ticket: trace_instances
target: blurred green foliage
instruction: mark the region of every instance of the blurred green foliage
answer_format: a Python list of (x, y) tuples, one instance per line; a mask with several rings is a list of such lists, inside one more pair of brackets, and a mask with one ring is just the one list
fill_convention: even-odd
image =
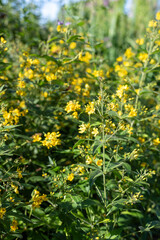
[[(118, 56), (130, 45), (134, 45), (134, 39), (141, 37), (144, 35), (146, 27), (150, 19), (153, 19), (155, 14), (157, 4), (157, 0), (133, 0), (129, 10), (125, 12), (126, 0), (112, 0), (106, 1), (106, 5), (104, 0), (98, 0), (100, 1), (92, 0), (87, 0), (83, 1), (79, 1), (78, 3), (71, 3), (69, 7), (62, 8), (62, 9), (59, 15), (59, 19), (65, 20), (70, 16), (76, 19), (79, 17), (79, 20), (84, 21), (84, 31), (90, 35), (91, 41), (104, 41), (104, 45), (103, 54), (108, 58), (110, 62), (113, 62), (117, 56)], [(82, 23), (78, 24), (82, 26)]]

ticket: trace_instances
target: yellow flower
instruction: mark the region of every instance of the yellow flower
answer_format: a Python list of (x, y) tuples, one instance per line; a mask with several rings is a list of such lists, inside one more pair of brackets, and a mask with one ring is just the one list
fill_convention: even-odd
[(140, 61), (145, 62), (147, 60), (148, 56), (148, 54), (146, 53), (140, 53), (138, 57)]
[(20, 108), (25, 108), (26, 107), (25, 102), (26, 101), (21, 101), (19, 105)]
[(92, 160), (90, 156), (87, 156), (86, 159), (86, 164), (91, 164), (92, 162)]
[(96, 164), (98, 165), (96, 166), (102, 166), (103, 160), (97, 160)]
[(128, 106), (126, 103), (125, 108), (128, 112), (129, 110), (129, 114), (128, 117), (132, 117), (137, 116), (137, 111), (136, 110), (132, 105), (128, 104)]
[(148, 26), (151, 27), (156, 27), (157, 26), (157, 22), (155, 20), (151, 20), (151, 22), (150, 20)]
[(51, 52), (54, 53), (59, 53), (61, 49), (61, 47), (56, 45), (57, 44), (53, 44), (51, 47)]
[(53, 80), (56, 80), (58, 78), (52, 73), (49, 74), (51, 75), (46, 75), (46, 80), (49, 82)]
[(127, 76), (128, 73), (125, 69), (121, 68), (118, 72), (118, 76), (123, 78), (123, 77)]
[(143, 38), (141, 39), (137, 39), (136, 42), (138, 45), (143, 45), (144, 43), (144, 39)]
[(76, 47), (76, 43), (74, 42), (72, 42), (69, 47), (71, 48), (69, 49), (75, 49)]
[(96, 77), (104, 77), (104, 73), (103, 70), (94, 70), (92, 74)]
[(18, 178), (23, 178), (22, 174), (22, 170), (21, 170), (18, 168), (17, 167)]
[(130, 112), (128, 116), (128, 117), (132, 117), (137, 116), (137, 112), (136, 109), (134, 109), (133, 105), (130, 110)]
[(126, 85), (119, 85), (117, 91), (116, 90), (116, 95), (121, 99), (124, 95), (124, 91), (130, 90), (128, 89), (130, 88)]
[(44, 134), (45, 138), (45, 140), (41, 141), (43, 146), (45, 146), (49, 149), (50, 148), (61, 144), (61, 142), (59, 138), (61, 134), (59, 132), (55, 133), (57, 132), (51, 132), (53, 133), (48, 132), (47, 134)]
[(160, 10), (158, 13), (157, 11), (156, 18), (158, 20), (160, 20)]
[(1, 43), (5, 44), (6, 42), (6, 41), (2, 36), (0, 39)]
[(84, 56), (82, 56), (82, 52), (80, 52), (79, 56), (79, 60), (84, 62), (89, 63), (89, 62), (92, 57), (92, 55), (88, 52), (86, 52)]
[(131, 48), (129, 48), (125, 51), (125, 55), (128, 59), (134, 56), (136, 54), (132, 52)]
[(78, 113), (77, 112), (73, 112), (72, 114), (73, 118), (78, 119)]
[(11, 184), (12, 189), (13, 188), (15, 193), (18, 194), (19, 194), (18, 186), (17, 186), (12, 183)]
[(40, 192), (35, 189), (34, 190), (33, 192), (32, 203), (33, 201), (32, 206), (34, 208), (39, 208), (43, 201), (47, 201), (47, 195), (46, 194), (40, 195)]
[(150, 62), (150, 64), (155, 64), (155, 60), (153, 59), (151, 59)]
[(0, 219), (3, 219), (3, 215), (4, 216), (6, 212), (6, 208), (2, 208), (1, 206), (0, 211)]
[(157, 146), (158, 145), (160, 144), (160, 139), (158, 138), (154, 139), (153, 140), (153, 144)]
[(94, 102), (89, 102), (89, 103), (86, 107), (86, 113), (88, 113), (88, 115), (93, 114), (95, 111)]
[(74, 100), (75, 101), (70, 101), (68, 102), (66, 107), (65, 110), (67, 113), (73, 112), (80, 109), (80, 106), (79, 102)]
[(74, 174), (72, 172), (70, 175), (69, 173), (67, 180), (69, 181), (73, 181), (74, 177)]
[(41, 139), (41, 134), (37, 133), (36, 134), (32, 136), (33, 140), (33, 142), (40, 142), (42, 138)]
[(62, 40), (59, 41), (60, 44), (64, 44), (64, 41)]
[(41, 96), (45, 97), (46, 99), (48, 95), (48, 93), (46, 91), (45, 92), (41, 92)]
[(15, 219), (12, 221), (12, 225), (10, 227), (11, 231), (15, 232), (18, 228), (18, 223)]
[(123, 61), (123, 57), (121, 56), (116, 59), (117, 62), (122, 62)]
[(145, 138), (139, 137), (138, 140), (142, 143), (146, 142), (145, 141)]
[(95, 138), (99, 132), (98, 129), (99, 128), (93, 128), (92, 134), (93, 134)]
[(41, 62), (37, 59), (34, 59), (32, 62), (32, 64), (37, 65)]
[(57, 30), (59, 33), (62, 29), (62, 26), (60, 25), (57, 26)]
[(89, 124), (82, 123), (79, 127), (79, 133), (81, 133), (81, 134), (85, 132), (89, 126)]

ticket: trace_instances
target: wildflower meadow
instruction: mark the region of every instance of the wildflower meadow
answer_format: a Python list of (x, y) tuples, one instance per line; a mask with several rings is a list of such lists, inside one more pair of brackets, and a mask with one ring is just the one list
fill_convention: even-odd
[[(70, 8), (66, 9), (66, 17), (61, 20), (62, 9), (58, 20), (53, 23), (40, 24), (32, 6), (23, 6), (23, 14), (14, 5), (12, 0), (7, 3), (3, 3), (0, 14), (0, 145), (0, 240), (101, 240), (160, 240), (160, 88), (160, 11), (149, 15), (147, 21), (141, 22), (142, 29), (140, 33), (134, 29), (130, 18), (122, 13), (116, 22), (121, 24), (121, 28), (114, 28), (115, 35), (111, 34), (109, 39), (104, 38), (105, 28), (98, 34), (100, 26), (94, 24), (94, 7), (91, 0), (83, 8), (84, 19), (80, 17), (79, 3), (71, 4)], [(99, 10), (100, 14), (106, 11), (108, 15), (120, 8), (120, 1), (106, 1)], [(119, 35), (124, 31), (124, 18), (127, 26), (132, 26), (128, 37)]]

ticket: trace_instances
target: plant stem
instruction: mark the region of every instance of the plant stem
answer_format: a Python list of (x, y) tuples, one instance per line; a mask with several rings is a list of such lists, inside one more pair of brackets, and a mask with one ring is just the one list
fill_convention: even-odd
[(102, 135), (103, 151), (103, 180), (104, 196), (104, 203), (106, 209), (107, 192), (106, 194), (106, 175), (105, 177), (106, 173), (105, 158), (105, 138), (104, 123), (104, 100), (103, 85), (102, 80), (100, 83), (100, 91), (101, 95), (100, 93), (101, 99), (101, 107), (102, 123)]

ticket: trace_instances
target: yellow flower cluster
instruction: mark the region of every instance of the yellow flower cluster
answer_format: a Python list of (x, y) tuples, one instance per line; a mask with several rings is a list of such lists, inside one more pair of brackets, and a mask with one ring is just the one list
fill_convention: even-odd
[(120, 99), (124, 97), (125, 97), (124, 92), (125, 91), (129, 90), (129, 87), (126, 85), (119, 85), (117, 91), (116, 90), (116, 94)]
[(87, 115), (93, 114), (95, 111), (95, 106), (94, 102), (89, 102), (89, 103), (86, 107), (85, 111), (87, 111), (85, 112), (89, 114)]
[(4, 126), (9, 125), (16, 125), (18, 123), (20, 116), (24, 116), (28, 111), (29, 110), (25, 110), (21, 112), (18, 108), (14, 109), (10, 108), (12, 109), (9, 109), (9, 111), (5, 110), (2, 111), (4, 120), (5, 120), (3, 123)]
[(77, 76), (79, 78), (74, 78), (72, 82), (71, 81), (72, 88), (73, 86), (73, 91), (74, 91), (78, 94), (82, 94), (84, 96), (88, 96), (90, 95), (90, 91), (89, 90), (91, 89), (88, 83), (86, 83), (84, 87), (83, 86), (85, 82), (87, 82), (87, 79), (85, 78), (80, 78)]
[(133, 49), (129, 48), (125, 51), (125, 55), (127, 59), (131, 58), (136, 55), (134, 54), (136, 53), (132, 52), (132, 50)]
[(53, 133), (48, 132), (47, 134), (44, 134), (45, 138), (42, 142), (41, 140), (43, 146), (45, 146), (49, 149), (50, 148), (61, 144), (61, 142), (59, 138), (61, 134), (59, 132), (55, 133), (57, 132), (51, 132)]
[(126, 204), (131, 204), (132, 205), (138, 201), (141, 200), (143, 200), (143, 196), (144, 197), (140, 192), (136, 192), (138, 193), (132, 194), (132, 195), (128, 201), (127, 200)]
[(92, 59), (92, 55), (88, 52), (85, 53), (83, 57), (82, 53), (82, 51), (79, 55), (79, 60), (88, 64), (89, 64), (90, 60)]
[(63, 33), (67, 32), (67, 27), (65, 27), (62, 25), (58, 25), (57, 28), (57, 32), (59, 32)]
[(115, 72), (117, 72), (119, 77), (124, 78), (122, 77), (126, 77), (128, 73), (126, 69), (125, 68), (120, 66), (121, 65), (116, 65), (115, 68)]
[(156, 147), (157, 146), (160, 144), (160, 138), (155, 138), (157, 139), (153, 139), (153, 143)]
[(17, 168), (18, 179), (19, 177), (20, 179), (23, 178), (22, 174), (22, 170), (19, 168)]
[(66, 106), (65, 111), (68, 113), (73, 112), (72, 115), (74, 118), (78, 118), (78, 115), (77, 110), (80, 110), (80, 106), (81, 107), (78, 101), (72, 100), (74, 101), (69, 101)]
[(143, 45), (144, 43), (144, 39), (142, 37), (141, 39), (137, 39), (136, 42), (138, 45)]
[(40, 192), (35, 189), (33, 194), (32, 201), (32, 207), (35, 208), (39, 208), (43, 201), (47, 201), (47, 195), (46, 194), (40, 195)]
[(40, 142), (42, 138), (41, 139), (41, 134), (37, 133), (32, 136), (33, 142)]
[(138, 57), (140, 61), (145, 62), (148, 58), (148, 54), (146, 53), (140, 53)]
[(126, 104), (125, 107), (126, 110), (129, 111), (128, 117), (133, 117), (137, 116), (137, 112), (135, 108), (131, 105), (130, 104)]
[(3, 219), (3, 215), (4, 216), (6, 212), (6, 208), (2, 208), (1, 206), (0, 211), (0, 219)]
[(72, 172), (70, 175), (69, 173), (67, 180), (69, 181), (73, 181), (74, 177), (74, 174)]
[(14, 219), (12, 222), (12, 225), (10, 227), (11, 231), (15, 232), (18, 228), (18, 224), (17, 220)]
[(102, 70), (94, 70), (92, 74), (96, 77), (104, 77), (104, 71)]
[(82, 123), (79, 127), (79, 133), (83, 134), (81, 133), (83, 133), (89, 128), (90, 124), (88, 123), (89, 124)]
[(148, 27), (156, 27), (157, 26), (157, 22), (155, 20), (151, 20), (148, 25)]

